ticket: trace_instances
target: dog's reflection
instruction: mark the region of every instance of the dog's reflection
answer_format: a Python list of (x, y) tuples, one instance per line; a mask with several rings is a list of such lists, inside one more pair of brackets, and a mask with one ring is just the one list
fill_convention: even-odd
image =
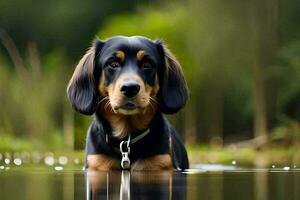
[(124, 200), (133, 199), (186, 199), (186, 175), (178, 172), (168, 171), (135, 172), (125, 171), (108, 171), (110, 172), (93, 171), (89, 170), (87, 173), (87, 200), (102, 199), (120, 199)]

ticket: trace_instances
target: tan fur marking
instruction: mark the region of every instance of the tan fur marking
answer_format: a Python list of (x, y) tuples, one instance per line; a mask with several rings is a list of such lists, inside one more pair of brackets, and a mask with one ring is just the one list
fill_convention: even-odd
[[(100, 112), (103, 117), (108, 120), (113, 129), (113, 135), (116, 137), (121, 139), (125, 137), (130, 133), (147, 128), (154, 115), (157, 110), (157, 105), (156, 96), (159, 89), (158, 78), (156, 75), (156, 81), (154, 87), (147, 84), (145, 85), (141, 78), (137, 75), (133, 73), (125, 73), (120, 76), (116, 82), (107, 86), (104, 85), (104, 75), (102, 74), (98, 88), (102, 97), (100, 104)], [(139, 106), (133, 113), (129, 114), (124, 114), (124, 111), (120, 112), (119, 106), (123, 104), (124, 98), (119, 89), (122, 81), (126, 79), (132, 79), (138, 82), (141, 88), (139, 93), (132, 100), (136, 102)]]
[(122, 62), (125, 58), (125, 53), (123, 51), (119, 50), (120, 51), (116, 51), (115, 56), (121, 60)]
[[(153, 86), (146, 84), (145, 87), (145, 91), (150, 98), (150, 100), (156, 100), (156, 96), (160, 87), (159, 87), (157, 74), (155, 78), (155, 82), (154, 86)], [(156, 104), (156, 101), (155, 102)]]
[(106, 86), (104, 84), (104, 74), (102, 73), (99, 83), (98, 89), (99, 89), (101, 96), (107, 96), (108, 94), (108, 90)]
[(171, 170), (173, 169), (171, 157), (169, 154), (164, 154), (162, 155), (157, 155), (149, 158), (141, 159), (138, 160), (134, 163), (133, 164), (131, 169), (134, 170)]
[(151, 97), (155, 100), (156, 100), (156, 96), (158, 92), (160, 87), (159, 88), (158, 79), (156, 75), (156, 80), (154, 86), (149, 86), (151, 85), (146, 84), (146, 93)]
[(119, 162), (116, 160), (109, 157), (105, 155), (99, 154), (95, 155), (87, 155), (87, 160), (89, 169), (96, 170), (106, 171), (108, 170), (115, 169), (119, 169)]
[(105, 119), (106, 118), (109, 122), (113, 129), (113, 135), (118, 138), (123, 138), (127, 136), (130, 133), (147, 128), (150, 122), (153, 117), (156, 110), (156, 105), (153, 109), (151, 106), (148, 106), (145, 111), (144, 113), (140, 113), (133, 115), (124, 115), (115, 113), (108, 109), (102, 109), (101, 112)]
[[(104, 118), (108, 120), (113, 129), (113, 133), (115, 137), (122, 138), (126, 137), (130, 133), (147, 128), (157, 109), (155, 94), (153, 97), (153, 88), (148, 86), (144, 84), (140, 77), (135, 74), (127, 73), (129, 74), (122, 74), (115, 83), (105, 87), (103, 85), (100, 80), (99, 90), (102, 93), (106, 91), (107, 95), (101, 101), (100, 108), (101, 114)], [(118, 107), (123, 104), (124, 98), (119, 89), (122, 81), (126, 79), (131, 79), (136, 80), (141, 87), (139, 93), (132, 100), (136, 102), (139, 107), (135, 110), (133, 114), (123, 114), (127, 111), (123, 111)]]
[(143, 56), (144, 58), (145, 52), (143, 50), (139, 50), (141, 51), (138, 51), (136, 55), (138, 60), (142, 60)]
[(160, 88), (158, 83), (157, 82), (154, 86), (150, 95), (156, 97), (157, 93), (158, 93), (159, 89)]

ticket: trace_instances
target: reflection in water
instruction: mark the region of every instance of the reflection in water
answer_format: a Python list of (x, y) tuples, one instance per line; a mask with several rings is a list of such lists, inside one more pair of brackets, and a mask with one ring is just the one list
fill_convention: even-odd
[(261, 171), (263, 172), (255, 172), (254, 175), (255, 186), (254, 189), (254, 198), (255, 200), (268, 199), (268, 180), (268, 173), (265, 171)]
[(121, 179), (120, 194), (120, 199), (123, 200), (129, 200), (130, 198), (130, 172), (128, 171), (123, 170), (121, 175)]
[(113, 199), (152, 199), (156, 200), (161, 199), (172, 199), (176, 200), (187, 199), (236, 200), (234, 199), (251, 200), (269, 199), (272, 200), (281, 200), (300, 199), (300, 169), (292, 169), (288, 171), (283, 170), (282, 167), (274, 169), (252, 169), (216, 170), (215, 166), (211, 167), (204, 166), (200, 169), (191, 170), (185, 173), (161, 171), (157, 172), (137, 172), (121, 171), (99, 172), (75, 170), (68, 170), (64, 168), (60, 171), (54, 170), (53, 166), (41, 169), (32, 168), (28, 169), (18, 167), (17, 170), (12, 167), (8, 170), (6, 168), (0, 168), (0, 200), (58, 200)]
[(146, 172), (115, 171), (106, 172), (92, 171), (87, 171), (87, 199), (120, 199), (124, 200), (135, 199), (186, 199), (186, 175), (180, 173), (168, 171)]

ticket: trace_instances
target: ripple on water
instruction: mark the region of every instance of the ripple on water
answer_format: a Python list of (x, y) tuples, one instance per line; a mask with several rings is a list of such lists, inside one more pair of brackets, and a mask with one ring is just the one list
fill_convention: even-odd
[(187, 171), (193, 170), (191, 171), (196, 172), (198, 170), (199, 172), (208, 171), (226, 171), (239, 169), (235, 166), (228, 165), (216, 164), (195, 164), (191, 165), (191, 167), (192, 168)]
[(60, 156), (58, 160), (59, 164), (64, 165), (66, 165), (68, 162), (68, 158), (65, 156)]

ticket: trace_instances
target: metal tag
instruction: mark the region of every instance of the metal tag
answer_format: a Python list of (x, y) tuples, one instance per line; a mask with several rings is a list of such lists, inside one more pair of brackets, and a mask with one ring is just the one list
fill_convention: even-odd
[[(129, 157), (130, 151), (129, 142), (130, 144), (130, 138), (129, 141), (122, 141), (120, 144), (120, 151), (122, 155), (121, 165), (122, 169), (130, 169), (131, 164), (130, 161)], [(123, 148), (123, 144), (127, 144), (124, 149)]]
[(128, 156), (129, 153), (122, 153), (121, 167), (124, 169), (130, 169), (130, 160)]

